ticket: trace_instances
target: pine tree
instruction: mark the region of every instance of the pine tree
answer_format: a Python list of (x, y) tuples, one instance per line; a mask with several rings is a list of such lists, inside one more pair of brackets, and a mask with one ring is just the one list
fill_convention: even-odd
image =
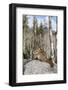
[(37, 33), (37, 27), (38, 23), (37, 25), (37, 20), (35, 16), (33, 18), (33, 35), (34, 43), (33, 41), (34, 47), (32, 48), (36, 49), (36, 45)]
[(29, 27), (28, 26), (28, 20), (27, 15), (23, 15), (23, 47), (24, 55), (27, 59), (28, 55), (28, 51), (27, 40), (29, 38), (25, 37), (27, 36)]
[(41, 21), (39, 28), (38, 33), (39, 31), (39, 38), (40, 44), (40, 48), (43, 48), (43, 43), (44, 31), (42, 22)]

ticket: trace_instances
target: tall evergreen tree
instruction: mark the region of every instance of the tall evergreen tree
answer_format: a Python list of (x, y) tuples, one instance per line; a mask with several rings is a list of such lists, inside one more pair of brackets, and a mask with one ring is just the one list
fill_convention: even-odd
[(23, 15), (23, 31), (26, 32), (28, 31), (28, 20), (27, 15)]
[(27, 36), (29, 27), (28, 26), (28, 19), (27, 15), (23, 15), (23, 45), (24, 49), (23, 47), (24, 54), (27, 58), (28, 54), (28, 50), (27, 41), (28, 40)]
[(33, 18), (33, 35), (34, 43), (33, 41), (34, 47), (32, 48), (36, 49), (37, 43), (36, 45), (37, 33), (37, 29), (38, 25), (37, 20), (35, 15)]

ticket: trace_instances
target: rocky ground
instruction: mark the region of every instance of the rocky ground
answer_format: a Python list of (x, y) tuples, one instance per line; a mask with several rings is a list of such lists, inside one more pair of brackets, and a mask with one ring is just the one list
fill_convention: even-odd
[(24, 69), (24, 75), (38, 74), (46, 74), (50, 73), (48, 74), (53, 73), (57, 73), (57, 65), (55, 63), (53, 68), (52, 69), (48, 63), (39, 61), (40, 60), (32, 60), (30, 61), (26, 63), (25, 62)]

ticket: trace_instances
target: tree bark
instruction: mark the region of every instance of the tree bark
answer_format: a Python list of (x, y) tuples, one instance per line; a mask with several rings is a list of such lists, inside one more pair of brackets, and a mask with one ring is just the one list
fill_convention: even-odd
[(52, 31), (51, 28), (52, 30), (51, 25), (51, 17), (49, 15), (49, 34), (50, 46), (50, 56), (53, 60), (54, 58), (54, 50), (53, 37)]

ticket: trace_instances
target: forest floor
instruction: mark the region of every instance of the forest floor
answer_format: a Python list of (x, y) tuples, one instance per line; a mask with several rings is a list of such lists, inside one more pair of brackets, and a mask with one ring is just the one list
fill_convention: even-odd
[(53, 64), (55, 65), (52, 67), (49, 66), (51, 65), (45, 62), (42, 62), (38, 60), (30, 60), (29, 62), (25, 63), (24, 68), (24, 75), (38, 74), (46, 74), (50, 73), (48, 74), (53, 73), (57, 73), (57, 64)]

